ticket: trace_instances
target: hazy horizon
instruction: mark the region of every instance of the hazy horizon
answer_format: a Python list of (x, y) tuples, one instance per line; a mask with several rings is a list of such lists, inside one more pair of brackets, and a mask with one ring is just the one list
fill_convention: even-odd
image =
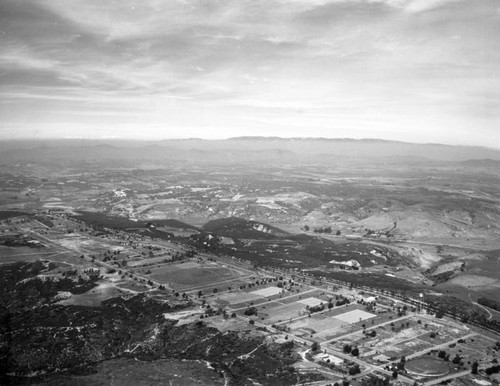
[(0, 142), (37, 142), (52, 141), (56, 142), (61, 141), (78, 141), (101, 142), (150, 142), (187, 141), (207, 141), (212, 142), (238, 140), (281, 140), (322, 141), (359, 142), (371, 142), (375, 143), (379, 142), (398, 143), (409, 145), (425, 145), (436, 146), (459, 147), (476, 147), (498, 151), (500, 148), (496, 148), (491, 146), (481, 145), (451, 144), (435, 142), (420, 142), (396, 140), (379, 138), (363, 138), (341, 137), (315, 137), (297, 136), (293, 137), (279, 136), (238, 136), (214, 138), (194, 137), (149, 138), (133, 137), (128, 138), (116, 137), (86, 137), (82, 136), (78, 137), (34, 137), (14, 138), (0, 138)]
[(157, 140), (190, 138), (221, 139), (244, 136), (261, 136), (378, 139), (424, 144), (468, 145), (500, 149), (500, 5), (494, 0), (475, 2), (460, 0), (298, 0), (257, 2), (248, 0), (214, 2), (192, 1), (74, 1), (54, 0), (46, 2), (5, 0), (0, 3), (0, 140), (72, 138)]

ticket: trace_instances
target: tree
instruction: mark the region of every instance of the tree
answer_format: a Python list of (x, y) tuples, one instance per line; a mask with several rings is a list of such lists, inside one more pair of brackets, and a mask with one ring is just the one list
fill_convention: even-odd
[(244, 311), (244, 315), (248, 316), (257, 315), (257, 309), (254, 307), (249, 307)]
[(395, 379), (397, 379), (398, 375), (398, 373), (395, 369), (392, 374), (392, 377)]
[(343, 352), (346, 353), (350, 353), (352, 351), (352, 347), (348, 344), (345, 344), (343, 348)]
[(349, 368), (348, 373), (352, 376), (361, 373), (360, 366), (357, 364)]
[(311, 351), (315, 352), (319, 351), (320, 347), (320, 344), (317, 342), (313, 342), (313, 343), (311, 347)]
[(479, 366), (478, 362), (473, 362), (471, 369), (471, 374), (478, 374), (478, 366)]
[(356, 346), (353, 350), (352, 348), (351, 355), (352, 355), (356, 357), (359, 355), (359, 350)]

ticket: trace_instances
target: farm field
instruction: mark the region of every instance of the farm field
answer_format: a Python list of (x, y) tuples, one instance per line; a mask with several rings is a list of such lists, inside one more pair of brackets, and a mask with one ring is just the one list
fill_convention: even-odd
[[(317, 291), (306, 287), (297, 290), (300, 292), (290, 292), (272, 285), (264, 284), (264, 287), (255, 291), (250, 291), (248, 288), (243, 290), (231, 291), (227, 293), (217, 295), (217, 301), (224, 305), (230, 304), (233, 310), (241, 309), (249, 306), (264, 307), (270, 308), (295, 302), (300, 299), (306, 294), (313, 294)], [(247, 281), (243, 280), (241, 284), (247, 286)], [(238, 287), (239, 283), (235, 283), (234, 287)]]
[(228, 292), (221, 294), (217, 294), (217, 303), (222, 306), (230, 305), (232, 309), (233, 308), (243, 307), (250, 303), (263, 299), (263, 297), (254, 294), (249, 292), (239, 291), (235, 292)]
[(290, 319), (305, 315), (307, 314), (306, 306), (297, 302), (292, 302), (294, 303), (285, 304), (270, 308), (266, 308), (265, 314), (259, 314), (259, 316), (263, 317), (265, 323), (270, 324), (285, 322)]
[(313, 313), (310, 317), (294, 321), (286, 325), (293, 331), (294, 330), (302, 329), (308, 331), (310, 330), (315, 331), (316, 337), (326, 340), (331, 339), (335, 336), (341, 333), (345, 333), (352, 324), (359, 322), (359, 319), (353, 320), (343, 320), (345, 315), (349, 315), (353, 312), (359, 312), (364, 307), (357, 304), (350, 305), (337, 307), (317, 313)]

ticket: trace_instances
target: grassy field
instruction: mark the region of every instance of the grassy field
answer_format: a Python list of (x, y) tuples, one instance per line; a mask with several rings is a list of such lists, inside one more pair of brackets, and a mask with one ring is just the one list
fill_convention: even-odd
[[(173, 284), (175, 288), (181, 289), (185, 289), (193, 287), (199, 287), (213, 283), (214, 288), (217, 288), (217, 283), (222, 281), (235, 279), (241, 276), (237, 271), (214, 264), (194, 264), (188, 261), (187, 266), (182, 263), (180, 264), (173, 264), (151, 269), (151, 273), (149, 277), (154, 280), (164, 283), (169, 283)], [(228, 286), (224, 285), (224, 289)]]
[(239, 292), (226, 293), (218, 296), (218, 300), (219, 304), (224, 305), (238, 305), (245, 306), (249, 302), (253, 302), (259, 299), (262, 299), (262, 296), (256, 295), (252, 293), (237, 291)]

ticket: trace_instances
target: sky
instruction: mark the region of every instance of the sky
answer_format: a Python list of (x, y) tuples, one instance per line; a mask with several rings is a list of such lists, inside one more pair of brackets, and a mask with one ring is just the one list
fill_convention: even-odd
[(476, 145), (500, 148), (500, 1), (495, 0), (90, 0), (0, 0), (0, 139), (35, 138), (125, 138), (158, 139), (195, 137), (213, 139), (241, 136), (323, 137), (336, 138), (376, 138), (415, 142)]

